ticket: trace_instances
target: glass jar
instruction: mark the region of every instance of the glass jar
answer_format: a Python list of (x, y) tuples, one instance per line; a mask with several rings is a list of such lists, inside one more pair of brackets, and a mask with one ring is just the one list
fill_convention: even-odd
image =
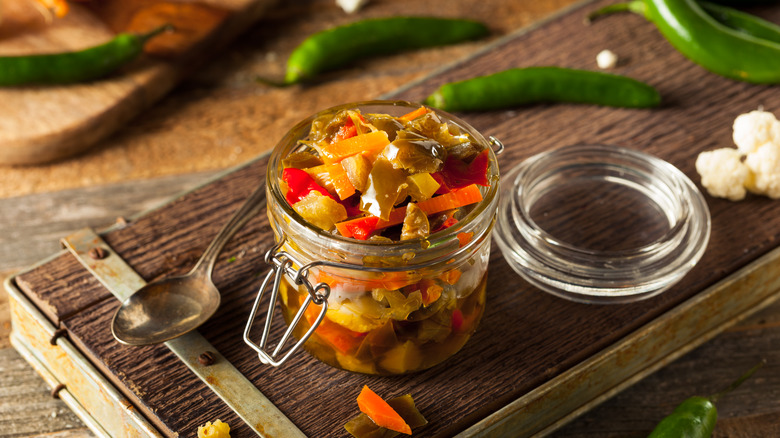
[[(311, 116), (294, 127), (275, 148), (270, 157), (267, 174), (268, 216), (277, 243), (276, 254), (282, 255), (284, 268), (288, 274), (278, 279), (278, 297), (283, 315), (297, 339), (306, 339), (303, 348), (316, 358), (334, 367), (359, 373), (389, 375), (419, 371), (440, 363), (460, 350), (477, 328), (485, 308), (486, 280), (492, 231), (498, 202), (498, 170), (495, 154), (487, 140), (471, 126), (451, 115), (436, 110), (442, 120), (468, 134), (472, 140), (489, 150), (488, 187), (481, 187), (482, 201), (463, 211), (464, 216), (454, 225), (427, 237), (401, 241), (356, 240), (323, 230), (306, 222), (290, 207), (280, 186), (283, 158), (298, 148), (301, 140), (308, 136), (313, 119), (325, 114), (333, 114), (344, 109), (357, 109), (364, 114), (378, 113), (400, 116), (418, 108), (420, 104), (398, 101), (376, 101), (341, 105)], [(309, 300), (329, 287), (327, 306), (309, 305)], [(306, 333), (313, 325), (317, 327), (307, 340)], [(291, 272), (299, 272), (299, 285)], [(302, 305), (306, 309), (295, 319)]]

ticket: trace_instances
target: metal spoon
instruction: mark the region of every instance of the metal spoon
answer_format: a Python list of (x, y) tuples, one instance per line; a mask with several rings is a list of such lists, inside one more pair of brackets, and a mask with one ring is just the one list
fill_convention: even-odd
[(119, 342), (128, 345), (147, 345), (160, 343), (177, 337), (194, 330), (210, 318), (220, 305), (220, 292), (210, 279), (217, 257), (228, 240), (261, 208), (266, 205), (265, 186), (263, 182), (246, 200), (242, 206), (223, 227), (205, 251), (193, 269), (184, 276), (173, 277), (147, 284), (125, 300), (117, 310), (112, 321), (112, 333)]

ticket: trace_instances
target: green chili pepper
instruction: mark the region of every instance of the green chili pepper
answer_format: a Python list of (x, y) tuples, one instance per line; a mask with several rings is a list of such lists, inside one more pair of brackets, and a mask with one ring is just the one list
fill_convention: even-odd
[(367, 56), (386, 54), (413, 49), (451, 44), (483, 37), (490, 32), (484, 24), (472, 20), (422, 17), (392, 17), (388, 18), (361, 20), (350, 24), (329, 29), (310, 36), (293, 51), (288, 60), (284, 84), (291, 84), (309, 79), (322, 72), (340, 67), (356, 59)]
[(539, 102), (561, 102), (582, 103), (621, 107), (654, 107), (660, 105), (660, 96), (656, 89), (649, 85), (629, 77), (599, 72), (555, 67), (529, 67), (507, 70), (486, 76), (445, 84), (425, 99), (425, 104), (448, 111), (468, 111), (498, 109)]
[(141, 52), (146, 41), (173, 27), (165, 25), (145, 34), (139, 35), (128, 33), (121, 33), (106, 43), (79, 51), (60, 53), (13, 56), (0, 57), (0, 86), (11, 86), (27, 84), (61, 84), (88, 81), (99, 78), (106, 75), (137, 57)]
[(663, 419), (647, 438), (705, 438), (710, 437), (717, 421), (717, 411), (715, 404), (719, 398), (733, 390), (750, 377), (756, 371), (764, 365), (766, 361), (762, 361), (747, 372), (723, 390), (709, 397), (694, 396), (685, 400), (674, 409), (673, 413)]
[(725, 6), (708, 2), (699, 2), (703, 9), (711, 16), (719, 22), (731, 28), (759, 38), (780, 44), (780, 26), (751, 14)]
[(755, 83), (780, 83), (780, 43), (756, 37), (745, 32), (731, 28), (719, 22), (711, 16), (694, 0), (635, 0), (631, 2), (609, 5), (589, 15), (589, 20), (611, 12), (628, 11), (643, 15), (646, 19), (654, 23), (665, 38), (680, 52), (694, 62), (714, 73), (731, 79)]

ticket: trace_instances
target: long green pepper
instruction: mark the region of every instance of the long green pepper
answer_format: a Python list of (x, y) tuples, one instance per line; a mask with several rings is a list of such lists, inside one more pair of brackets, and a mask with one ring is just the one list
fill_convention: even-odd
[(474, 111), (506, 108), (538, 102), (563, 102), (592, 104), (605, 106), (645, 108), (659, 106), (661, 99), (659, 93), (655, 88), (640, 81), (624, 76), (593, 71), (554, 67), (528, 67), (507, 70), (490, 75), (478, 77), (462, 81), (445, 84), (425, 99), (425, 104), (448, 111)]
[(445, 45), (480, 38), (489, 34), (488, 28), (483, 24), (472, 20), (426, 17), (392, 17), (362, 20), (353, 23), (328, 29), (310, 36), (293, 51), (288, 59), (284, 84), (297, 83), (311, 78), (322, 72), (340, 67), (362, 57), (392, 53), (407, 50)]
[(173, 27), (165, 25), (144, 34), (121, 33), (105, 43), (79, 51), (60, 53), (13, 56), (0, 57), (0, 86), (12, 86), (30, 84), (64, 84), (88, 81), (102, 77), (134, 59), (141, 54), (144, 44), (150, 39)]
[(774, 42), (780, 44), (780, 26), (756, 16), (742, 11), (725, 6), (709, 2), (698, 2), (707, 13), (719, 22), (733, 29), (753, 36), (762, 39)]
[(709, 397), (694, 396), (687, 399), (677, 406), (673, 412), (659, 423), (647, 438), (707, 438), (711, 436), (717, 420), (717, 411), (715, 404), (719, 398), (736, 388), (751, 376), (755, 372), (765, 364), (763, 360), (723, 390)]
[(656, 26), (665, 38), (683, 55), (713, 73), (736, 80), (754, 83), (767, 84), (780, 83), (780, 43), (767, 39), (760, 38), (745, 31), (732, 28), (718, 21), (694, 0), (634, 0), (634, 1), (607, 6), (591, 14), (590, 19), (613, 12), (629, 11), (642, 15)]

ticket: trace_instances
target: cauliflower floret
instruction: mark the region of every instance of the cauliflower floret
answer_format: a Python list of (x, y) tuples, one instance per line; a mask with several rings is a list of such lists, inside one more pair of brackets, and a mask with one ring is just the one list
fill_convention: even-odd
[(760, 147), (768, 143), (773, 143), (780, 146), (780, 121), (777, 120), (773, 113), (760, 110), (756, 110), (748, 113), (739, 115), (735, 120), (733, 124), (733, 139), (739, 150), (744, 156), (755, 151)]
[(753, 172), (754, 178), (747, 185), (748, 189), (753, 193), (765, 195), (773, 199), (780, 199), (780, 144), (774, 143), (766, 143), (747, 156), (745, 163), (749, 169)]
[(230, 438), (230, 428), (228, 424), (222, 422), (218, 418), (214, 423), (208, 422), (204, 425), (198, 427), (198, 438)]
[(618, 60), (618, 56), (613, 52), (609, 50), (605, 49), (598, 53), (596, 58), (597, 66), (601, 69), (609, 69), (614, 68), (617, 64)]
[(349, 13), (353, 13), (357, 11), (366, 4), (368, 0), (336, 0), (336, 2), (345, 12)]
[(744, 199), (746, 195), (745, 185), (751, 178), (750, 169), (742, 162), (740, 153), (736, 149), (730, 148), (723, 148), (700, 153), (694, 166), (701, 177), (701, 182), (710, 195), (736, 201)]

